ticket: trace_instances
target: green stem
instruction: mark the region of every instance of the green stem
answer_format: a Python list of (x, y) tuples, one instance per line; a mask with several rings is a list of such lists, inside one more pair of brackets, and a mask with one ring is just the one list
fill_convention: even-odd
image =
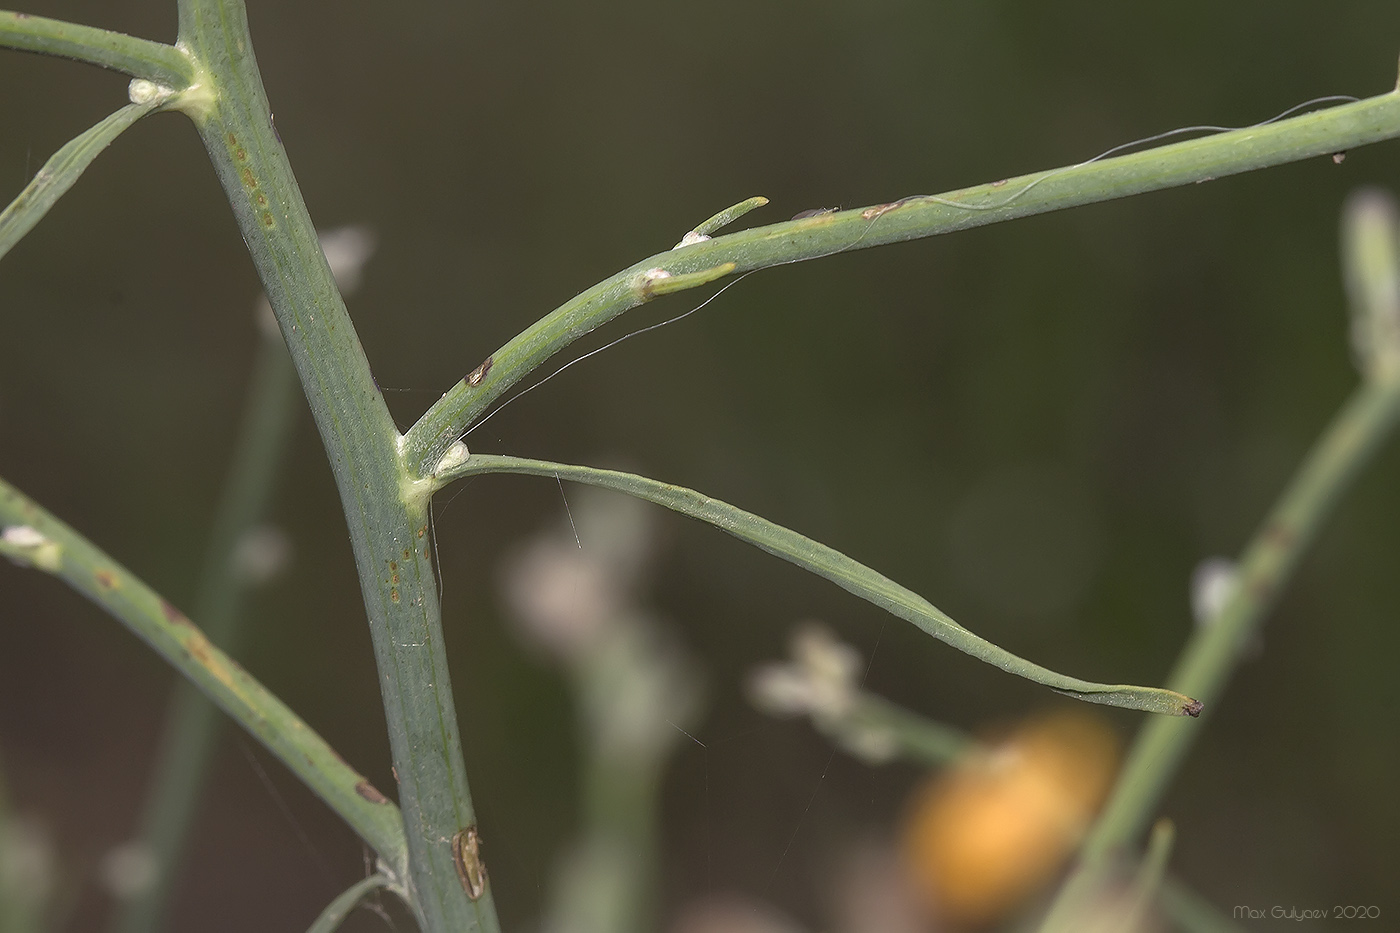
[(57, 576), (125, 624), (261, 742), (335, 811), (401, 876), (407, 865), (403, 821), (396, 807), (339, 757), (331, 747), (277, 698), (216, 646), (183, 614), (124, 567), (6, 482), (0, 479), (0, 526), (4, 526), (0, 554)]
[(22, 13), (0, 10), (0, 47), (70, 58), (146, 79), (176, 90), (184, 88), (195, 80), (196, 71), (188, 57), (173, 46), (138, 38), (121, 33)]
[(869, 208), (839, 211), (734, 233), (654, 255), (586, 290), (512, 339), (436, 402), (408, 432), (404, 446), (406, 462), (414, 476), (430, 476), (451, 445), (509, 388), (553, 354), (585, 334), (656, 295), (661, 272), (671, 277), (714, 272), (729, 263), (739, 273), (853, 250), (934, 235), (1095, 202), (1204, 181), (1353, 148), (1400, 135), (1400, 93), (1392, 93), (1275, 122), (1130, 154), (960, 189), (937, 196), (914, 197)]
[(208, 76), (210, 97), (207, 107), (190, 111), (223, 186), (291, 354), (329, 458), (346, 516), (370, 626), (409, 847), (410, 899), (421, 926), (430, 933), (498, 929), (490, 888), (473, 898), (460, 878), (451, 840), (475, 826), (476, 819), (466, 779), (427, 535), (426, 497), (414, 494), (401, 466), (398, 435), (321, 250), (287, 157), (274, 131), (241, 0), (181, 0), (180, 40)]
[[(239, 565), (236, 552), (263, 519), (276, 484), (277, 468), (285, 448), (297, 402), (295, 374), (281, 337), (274, 331), (261, 339), (242, 423), (221, 501), (216, 515), (195, 606), (206, 636), (231, 654), (236, 652), (247, 599), (254, 582)], [(138, 838), (157, 869), (154, 883), (125, 902), (115, 916), (114, 928), (125, 933), (140, 933), (160, 928), (188, 830), (194, 818), (220, 724), (217, 709), (184, 680), (176, 684), (167, 715), (165, 735), (147, 795)]]
[(753, 514), (684, 487), (676, 486), (628, 473), (509, 456), (473, 454), (433, 478), (437, 489), (454, 479), (482, 473), (514, 473), (564, 479), (623, 492), (709, 523), (767, 552), (824, 577), (857, 596), (883, 608), (951, 646), (989, 664), (1083, 701), (1178, 716), (1199, 714), (1200, 704), (1183, 694), (1157, 688), (1102, 684), (1065, 676), (1021, 658), (973, 634), (917, 594), (831, 548)]

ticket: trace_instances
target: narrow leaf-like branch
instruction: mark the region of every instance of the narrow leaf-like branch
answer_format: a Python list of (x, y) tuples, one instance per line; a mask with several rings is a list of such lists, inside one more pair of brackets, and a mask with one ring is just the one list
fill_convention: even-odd
[(130, 126), (160, 105), (154, 100), (145, 103), (128, 105), (110, 115), (63, 146), (49, 159), (23, 191), (0, 214), (0, 259), (41, 220), (61, 197), (72, 187), (100, 153)]
[(112, 614), (197, 686), (268, 749), (342, 817), (401, 878), (407, 867), (407, 854), (403, 822), (397, 807), (343, 760), (321, 737), (232, 659), (211, 643), (190, 619), (93, 544), (4, 481), (0, 484), (0, 555), (54, 575)]
[(306, 933), (334, 933), (354, 909), (371, 893), (381, 888), (394, 888), (393, 882), (383, 874), (375, 873), (354, 884), (339, 895), (328, 905), (308, 929)]
[(0, 47), (70, 58), (150, 80), (176, 90), (184, 88), (194, 80), (195, 70), (189, 58), (173, 46), (107, 30), (17, 12), (0, 10)]
[(586, 290), (522, 332), (490, 357), (491, 365), (456, 384), (417, 421), (404, 440), (407, 467), (421, 478), (430, 475), (450, 446), (509, 388), (560, 349), (654, 295), (644, 284), (659, 271), (675, 277), (715, 269), (731, 261), (739, 273), (863, 248), (924, 237), (1100, 201), (1204, 181), (1353, 148), (1400, 135), (1400, 93), (1392, 93), (1271, 123), (1129, 154), (970, 187), (935, 196), (920, 196), (862, 209), (831, 212), (718, 237), (652, 256)]
[(514, 473), (563, 479), (616, 490), (654, 503), (711, 524), (759, 548), (829, 580), (857, 596), (883, 608), (951, 646), (985, 662), (1080, 700), (1176, 716), (1199, 714), (1201, 704), (1179, 693), (1158, 688), (1096, 683), (1062, 675), (1021, 658), (968, 631), (923, 598), (835, 550), (763, 518), (684, 487), (676, 486), (628, 473), (507, 456), (474, 454), (434, 478), (438, 489), (455, 478), (484, 473)]

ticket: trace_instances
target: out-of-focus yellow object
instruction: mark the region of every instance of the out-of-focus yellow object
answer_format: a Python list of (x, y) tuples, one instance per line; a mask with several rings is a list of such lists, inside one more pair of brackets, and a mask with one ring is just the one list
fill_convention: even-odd
[(1029, 720), (1001, 743), (978, 746), (955, 765), (933, 777), (916, 791), (904, 824), (902, 851), (905, 866), (917, 890), (940, 917), (956, 924), (981, 925), (1002, 916), (1049, 878), (1082, 836), (1109, 787), (1118, 764), (1118, 743), (1113, 733), (1100, 719), (1081, 712), (1064, 712)]

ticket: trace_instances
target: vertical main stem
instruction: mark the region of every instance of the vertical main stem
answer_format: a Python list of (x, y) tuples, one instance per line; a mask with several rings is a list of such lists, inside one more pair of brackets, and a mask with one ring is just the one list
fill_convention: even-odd
[(293, 359), (329, 457), (346, 516), (370, 626), (408, 842), (409, 865), (389, 866), (408, 886), (419, 924), (430, 933), (499, 929), (490, 890), (470, 898), (453, 858), (452, 839), (476, 823), (463, 761), (444, 648), (435, 579), (428, 551), (426, 498), (405, 497), (396, 430), (319, 245), (315, 231), (275, 129), (253, 52), (242, 0), (180, 0), (180, 44), (194, 56), (209, 87), (211, 104), (193, 117), (231, 205)]

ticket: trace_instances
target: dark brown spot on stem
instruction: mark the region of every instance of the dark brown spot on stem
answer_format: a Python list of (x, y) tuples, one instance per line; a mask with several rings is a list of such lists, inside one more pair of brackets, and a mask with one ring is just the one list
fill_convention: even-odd
[(364, 799), (374, 804), (383, 804), (388, 802), (388, 798), (384, 795), (367, 780), (362, 779), (355, 786), (356, 793)]
[(98, 585), (104, 589), (111, 590), (115, 590), (119, 588), (120, 584), (114, 573), (109, 570), (104, 569), (96, 572), (94, 577)]
[(1204, 705), (1201, 701), (1193, 699), (1183, 706), (1182, 712), (1186, 715), (1195, 718), (1199, 717), (1203, 709)]

